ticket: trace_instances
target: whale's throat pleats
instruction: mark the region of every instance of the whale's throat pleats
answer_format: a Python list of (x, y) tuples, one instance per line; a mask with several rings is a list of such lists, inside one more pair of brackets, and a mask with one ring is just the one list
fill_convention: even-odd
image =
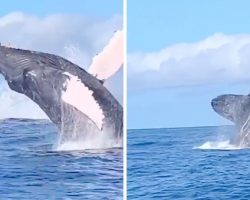
[(62, 97), (61, 97), (64, 102), (72, 106), (81, 112), (85, 115), (91, 120), (92, 120), (100, 131), (103, 127), (104, 114), (102, 109), (96, 100), (93, 95), (93, 91), (91, 90), (83, 83), (81, 81), (78, 77), (73, 75), (68, 72), (64, 72), (64, 74), (68, 76), (68, 78), (65, 82), (63, 86), (66, 90), (62, 92)]

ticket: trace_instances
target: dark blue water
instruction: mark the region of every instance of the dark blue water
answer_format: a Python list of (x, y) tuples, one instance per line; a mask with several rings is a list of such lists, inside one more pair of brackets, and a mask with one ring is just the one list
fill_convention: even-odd
[(89, 199), (122, 199), (122, 149), (97, 150), (65, 152), (53, 150), (53, 145), (55, 144), (57, 136), (56, 129), (50, 122), (42, 120), (26, 120), (10, 119), (0, 121), (0, 154), (1, 158), (0, 167), (0, 200), (15, 199), (22, 199), (43, 200), (48, 199), (52, 200), (56, 199), (60, 200)]
[(200, 149), (194, 148), (208, 141), (223, 140), (222, 136), (227, 137), (233, 134), (233, 128), (229, 126), (227, 127), (211, 127), (189, 128), (163, 129), (139, 130), (128, 130), (128, 199), (158, 199), (164, 199), (203, 200), (250, 200), (250, 149), (233, 150), (223, 150), (221, 147), (221, 142), (216, 143), (218, 149)]

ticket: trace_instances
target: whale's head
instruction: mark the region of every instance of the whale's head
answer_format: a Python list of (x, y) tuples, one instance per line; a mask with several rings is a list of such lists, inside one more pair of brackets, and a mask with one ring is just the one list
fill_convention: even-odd
[(52, 60), (47, 59), (47, 60), (43, 59), (44, 55), (36, 52), (26, 51), (27, 50), (22, 50), (0, 46), (0, 72), (4, 77), (7, 81), (11, 89), (24, 94), (26, 90), (29, 89), (32, 91), (36, 91), (44, 93), (43, 89), (47, 91), (46, 93), (51, 93), (57, 87), (62, 85), (62, 83), (65, 79), (62, 71), (57, 68), (55, 63), (52, 63)]
[(15, 90), (15, 91), (19, 92), (23, 92), (22, 84), (21, 84), (23, 81), (23, 69), (26, 67), (21, 65), (24, 63), (25, 63), (25, 59), (21, 62), (19, 64), (18, 59), (22, 56), (21, 54), (17, 54), (13, 55), (12, 53), (13, 49), (2, 46), (0, 46), (0, 72), (4, 77), (7, 81), (9, 85), (11, 84)]
[[(60, 112), (60, 107), (54, 102), (59, 102), (61, 97), (62, 86), (66, 79), (65, 75), (63, 75), (63, 71), (58, 69), (52, 60), (47, 59), (43, 59), (44, 54), (40, 54), (36, 52), (29, 51), (16, 49), (0, 46), (0, 72), (4, 77), (7, 81), (10, 88), (15, 91), (26, 95), (34, 101), (39, 104), (42, 109), (47, 113), (49, 113), (49, 106), (54, 104), (53, 108), (56, 113)], [(54, 122), (59, 120), (55, 117), (51, 117)]]
[(241, 125), (245, 120), (244, 119), (249, 116), (250, 110), (250, 96), (244, 95), (238, 95), (228, 94), (226, 95), (222, 95), (215, 98), (211, 101), (211, 104), (213, 108), (215, 111), (216, 112), (223, 117), (233, 122), (237, 125)]

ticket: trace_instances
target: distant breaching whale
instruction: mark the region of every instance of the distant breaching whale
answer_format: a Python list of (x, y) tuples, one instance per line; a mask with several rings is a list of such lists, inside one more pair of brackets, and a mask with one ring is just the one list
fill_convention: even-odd
[(7, 81), (10, 88), (16, 92), (24, 94), (40, 106), (41, 109), (47, 114), (50, 119), (58, 128), (63, 135), (63, 140), (70, 136), (76, 138), (84, 132), (106, 134), (118, 140), (122, 139), (123, 123), (123, 110), (121, 105), (103, 85), (104, 81), (115, 73), (121, 66), (123, 62), (123, 47), (123, 36), (121, 31), (118, 31), (101, 53), (94, 58), (88, 72), (62, 57), (46, 53), (18, 49), (0, 46), (0, 72)]
[(240, 95), (228, 94), (226, 95), (222, 95), (212, 100), (211, 104), (213, 108), (218, 114), (234, 123), (235, 123), (238, 133), (234, 139), (233, 137), (232, 143), (233, 143), (238, 146), (243, 147), (250, 147), (250, 96), (248, 95)]

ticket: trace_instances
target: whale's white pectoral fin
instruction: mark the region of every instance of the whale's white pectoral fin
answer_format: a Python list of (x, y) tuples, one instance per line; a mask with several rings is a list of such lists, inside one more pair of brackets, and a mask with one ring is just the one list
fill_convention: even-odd
[(86, 86), (81, 81), (78, 77), (66, 72), (63, 73), (69, 77), (69, 79), (64, 83), (64, 87), (67, 89), (62, 93), (62, 100), (66, 103), (70, 105), (71, 105), (84, 114), (92, 121), (94, 122), (94, 123), (98, 128), (100, 130), (102, 129), (104, 116), (103, 111), (98, 103), (95, 99), (93, 95), (93, 91), (91, 90)]
[(123, 63), (123, 43), (124, 45), (123, 36), (123, 31), (117, 31), (111, 39), (108, 44), (103, 50), (101, 53), (94, 57), (92, 63), (89, 68), (89, 73), (91, 74), (100, 80), (104, 81), (116, 73), (122, 65)]

